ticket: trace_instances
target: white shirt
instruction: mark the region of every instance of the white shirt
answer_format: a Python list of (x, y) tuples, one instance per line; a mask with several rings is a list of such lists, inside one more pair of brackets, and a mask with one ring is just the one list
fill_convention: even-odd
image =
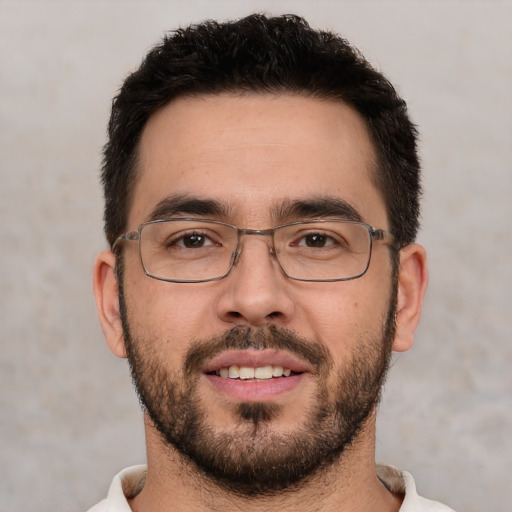
[[(448, 507), (439, 503), (418, 496), (413, 477), (407, 472), (398, 470), (391, 466), (377, 465), (377, 475), (386, 487), (393, 492), (406, 494), (399, 512), (455, 512)], [(88, 512), (132, 512), (126, 497), (134, 497), (143, 489), (146, 477), (146, 465), (140, 465), (126, 468), (115, 476), (110, 486), (107, 498), (92, 507)]]

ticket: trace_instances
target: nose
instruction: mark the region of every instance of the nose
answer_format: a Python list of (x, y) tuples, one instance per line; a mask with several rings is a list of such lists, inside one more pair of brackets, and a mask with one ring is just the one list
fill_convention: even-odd
[(217, 304), (219, 317), (225, 322), (238, 325), (257, 327), (274, 324), (285, 325), (289, 323), (294, 311), (294, 302), (291, 290), (290, 280), (285, 276), (274, 255), (267, 237), (245, 237), (234, 265), (230, 273), (223, 281), (224, 288)]

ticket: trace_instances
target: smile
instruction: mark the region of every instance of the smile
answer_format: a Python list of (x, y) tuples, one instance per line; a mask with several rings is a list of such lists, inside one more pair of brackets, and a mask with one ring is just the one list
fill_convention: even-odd
[(267, 350), (237, 350), (224, 352), (207, 363), (203, 369), (203, 375), (212, 387), (218, 392), (234, 401), (259, 402), (273, 400), (298, 388), (304, 380), (310, 375), (313, 369), (308, 363), (286, 352), (265, 349)]
[(288, 377), (294, 373), (290, 368), (284, 368), (278, 365), (274, 366), (272, 365), (260, 366), (255, 368), (246, 366), (231, 365), (231, 366), (222, 368), (216, 371), (215, 374), (221, 377), (233, 379), (246, 380), (252, 379), (259, 380), (268, 380), (273, 378)]

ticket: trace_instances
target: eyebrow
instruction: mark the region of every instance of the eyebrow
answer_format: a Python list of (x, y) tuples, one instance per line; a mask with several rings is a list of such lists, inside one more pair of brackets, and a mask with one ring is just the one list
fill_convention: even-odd
[(324, 196), (319, 198), (300, 200), (286, 200), (273, 208), (273, 217), (280, 223), (288, 222), (298, 220), (306, 220), (320, 218), (333, 218), (357, 222), (362, 222), (363, 218), (356, 208), (346, 201), (338, 197)]
[[(286, 199), (272, 207), (271, 212), (272, 218), (279, 224), (301, 220), (307, 220), (321, 218), (333, 218), (358, 222), (364, 221), (361, 215), (349, 202), (337, 197), (324, 196), (319, 198), (291, 200), (293, 199)], [(181, 216), (186, 216), (212, 218), (220, 220), (230, 219), (233, 209), (223, 202), (213, 199), (178, 194), (164, 198), (157, 204), (148, 217), (148, 221), (152, 221)]]
[(151, 212), (148, 218), (149, 221), (159, 220), (173, 217), (181, 215), (189, 216), (196, 216), (220, 218), (228, 218), (230, 209), (226, 204), (219, 201), (211, 199), (202, 199), (187, 195), (181, 195), (179, 194), (167, 197), (160, 201)]

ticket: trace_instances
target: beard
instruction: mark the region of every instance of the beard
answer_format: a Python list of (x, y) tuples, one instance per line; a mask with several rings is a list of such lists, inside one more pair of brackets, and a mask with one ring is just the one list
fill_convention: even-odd
[[(215, 338), (192, 342), (184, 360), (181, 372), (172, 372), (152, 348), (151, 339), (132, 337), (122, 284), (120, 286), (120, 305), (125, 344), (133, 381), (140, 401), (166, 445), (176, 450), (186, 462), (215, 484), (229, 492), (245, 497), (271, 495), (293, 487), (315, 477), (341, 459), (344, 452), (356, 441), (368, 418), (377, 406), (390, 362), (395, 329), (396, 288), (377, 335), (361, 337), (344, 365), (336, 367), (328, 350), (317, 342), (300, 337), (292, 331), (275, 326), (260, 328), (236, 327)], [(236, 350), (253, 349), (259, 350), (268, 349), (286, 350), (309, 362), (315, 370), (316, 391), (303, 413), (304, 420), (289, 432), (278, 432), (273, 427), (273, 421), (284, 415), (283, 406), (273, 403), (242, 402), (232, 406), (232, 415), (235, 419), (229, 430), (216, 430), (208, 420), (205, 404), (201, 402), (197, 387), (205, 361), (228, 349)], [(328, 378), (337, 384), (328, 386)]]

